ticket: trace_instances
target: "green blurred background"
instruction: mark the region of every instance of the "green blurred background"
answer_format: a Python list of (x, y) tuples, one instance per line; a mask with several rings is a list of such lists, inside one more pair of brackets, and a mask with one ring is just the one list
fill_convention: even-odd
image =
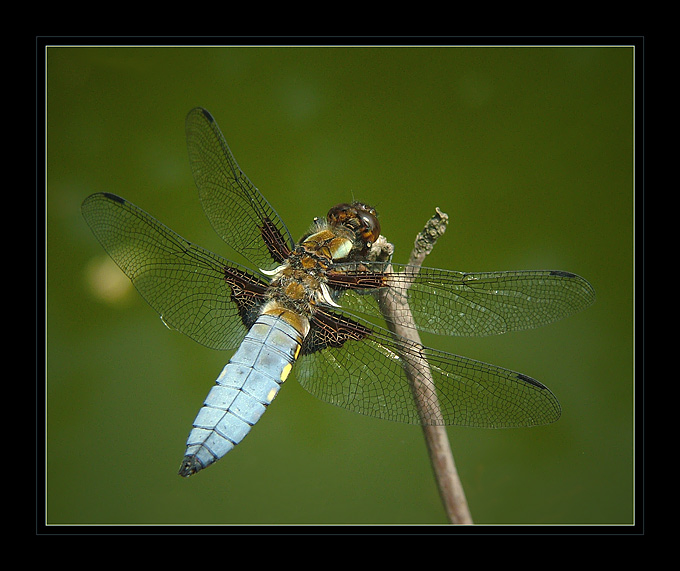
[(460, 271), (559, 269), (581, 274), (595, 286), (598, 302), (583, 313), (543, 329), (481, 339), (423, 336), (428, 345), (526, 373), (546, 383), (561, 400), (564, 416), (552, 426), (513, 430), (447, 429), (475, 523), (626, 524), (634, 522), (633, 245), (633, 48), (435, 47), (49, 47), (47, 51), (47, 192), (46, 519), (49, 524), (433, 524), (446, 523), (419, 427), (366, 418), (320, 402), (291, 380), (244, 442), (218, 464), (188, 480), (176, 475), (195, 413), (231, 354), (211, 351), (166, 328), (107, 257), (80, 215), (80, 204), (91, 192), (117, 193), (146, 210), (186, 238), (229, 258), (231, 252), (212, 230), (198, 202), (186, 152), (183, 118), (193, 106), (204, 106), (214, 115), (241, 166), (299, 238), (313, 219), (338, 202), (359, 198), (378, 207), (383, 233), (396, 247), (395, 261), (406, 261), (416, 234), (438, 206), (450, 216), (450, 226), (426, 264)]

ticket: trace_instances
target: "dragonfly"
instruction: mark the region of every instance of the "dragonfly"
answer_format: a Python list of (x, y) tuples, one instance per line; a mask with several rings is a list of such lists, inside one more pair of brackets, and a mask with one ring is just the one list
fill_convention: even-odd
[[(239, 167), (212, 114), (200, 107), (188, 113), (185, 124), (190, 163), (204, 212), (220, 238), (250, 262), (252, 267), (241, 265), (186, 240), (134, 204), (111, 193), (96, 193), (83, 200), (82, 214), (97, 239), (167, 326), (214, 350), (236, 350), (204, 400), (190, 430), (179, 474), (186, 478), (213, 464), (240, 443), (272, 402), (293, 368), (298, 382), (313, 395), (326, 402), (362, 414), (398, 422), (494, 428), (537, 426), (555, 422), (562, 413), (557, 397), (544, 385), (528, 375), (424, 346), (394, 332), (393, 324), (441, 335), (484, 336), (535, 328), (557, 321), (592, 305), (596, 293), (586, 280), (571, 272), (551, 270), (470, 273), (423, 267), (370, 259), (369, 252), (382, 235), (376, 210), (361, 201), (334, 205), (325, 217), (316, 218), (297, 244), (275, 210)], [(427, 373), (434, 387), (429, 396), (437, 405), (425, 410), (415, 402), (406, 368), (417, 375)], [(386, 315), (381, 298), (387, 292), (405, 301), (411, 320), (399, 311)]]

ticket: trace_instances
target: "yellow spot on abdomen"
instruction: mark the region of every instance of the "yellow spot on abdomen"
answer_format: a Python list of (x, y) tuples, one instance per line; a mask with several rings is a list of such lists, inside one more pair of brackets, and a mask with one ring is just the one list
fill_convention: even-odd
[(276, 388), (272, 388), (269, 392), (267, 396), (267, 403), (271, 403), (274, 398), (277, 394), (278, 390)]
[(281, 381), (284, 382), (287, 378), (292, 368), (292, 364), (291, 363), (287, 363), (284, 367), (281, 374)]

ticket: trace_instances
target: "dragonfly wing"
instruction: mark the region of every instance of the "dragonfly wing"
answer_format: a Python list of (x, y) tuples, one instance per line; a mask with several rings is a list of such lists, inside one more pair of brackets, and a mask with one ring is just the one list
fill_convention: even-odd
[[(404, 339), (394, 337), (387, 331), (357, 318), (350, 319), (323, 310), (313, 318), (312, 330), (303, 348), (303, 354), (295, 370), (298, 380), (306, 390), (323, 401), (363, 414), (385, 419), (415, 424), (438, 424), (495, 428), (528, 426), (546, 424), (556, 421), (562, 413), (558, 400), (548, 388), (530, 377), (510, 370), (414, 344)], [(410, 364), (419, 378), (431, 374), (434, 386), (427, 409), (438, 412), (423, 417), (416, 406), (410, 384), (404, 372), (404, 357), (410, 357)]]
[[(438, 334), (461, 336), (484, 336), (535, 328), (560, 320), (586, 308), (595, 301), (594, 289), (586, 280), (576, 274), (560, 271), (526, 271), (467, 273), (424, 267), (413, 277), (409, 266), (392, 264), (393, 271), (386, 273), (384, 281), (391, 290), (391, 295), (405, 296), (418, 329)], [(339, 298), (339, 304), (354, 314), (382, 317), (374, 291), (348, 288)], [(395, 320), (401, 321), (401, 316), (397, 315)]]
[(195, 108), (187, 116), (185, 125), (189, 158), (203, 208), (217, 234), (235, 250), (252, 262), (258, 268), (271, 269), (285, 260), (295, 245), (286, 226), (265, 198), (238, 166), (217, 124), (209, 112), (201, 108)]
[(128, 277), (142, 296), (161, 316), (166, 325), (183, 333), (201, 344), (214, 349), (230, 349), (239, 345), (262, 300), (265, 285), (245, 268), (227, 260), (184, 239), (150, 215), (124, 199), (108, 193), (102, 193), (89, 196), (82, 204), (83, 216), (99, 241), (115, 262)]

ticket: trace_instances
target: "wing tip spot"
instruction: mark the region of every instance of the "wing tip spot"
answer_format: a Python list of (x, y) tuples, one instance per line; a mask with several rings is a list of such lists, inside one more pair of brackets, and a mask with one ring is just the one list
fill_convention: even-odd
[(569, 278), (574, 278), (579, 277), (575, 274), (570, 272), (559, 270), (552, 270), (551, 272), (550, 270), (550, 275)]
[(538, 381), (528, 376), (518, 372), (517, 377), (518, 379), (528, 383), (538, 388), (543, 389), (547, 389), (547, 387)]
[(103, 197), (104, 196), (108, 199), (117, 202), (121, 204), (125, 204), (126, 200), (114, 194), (106, 192), (103, 193)]

